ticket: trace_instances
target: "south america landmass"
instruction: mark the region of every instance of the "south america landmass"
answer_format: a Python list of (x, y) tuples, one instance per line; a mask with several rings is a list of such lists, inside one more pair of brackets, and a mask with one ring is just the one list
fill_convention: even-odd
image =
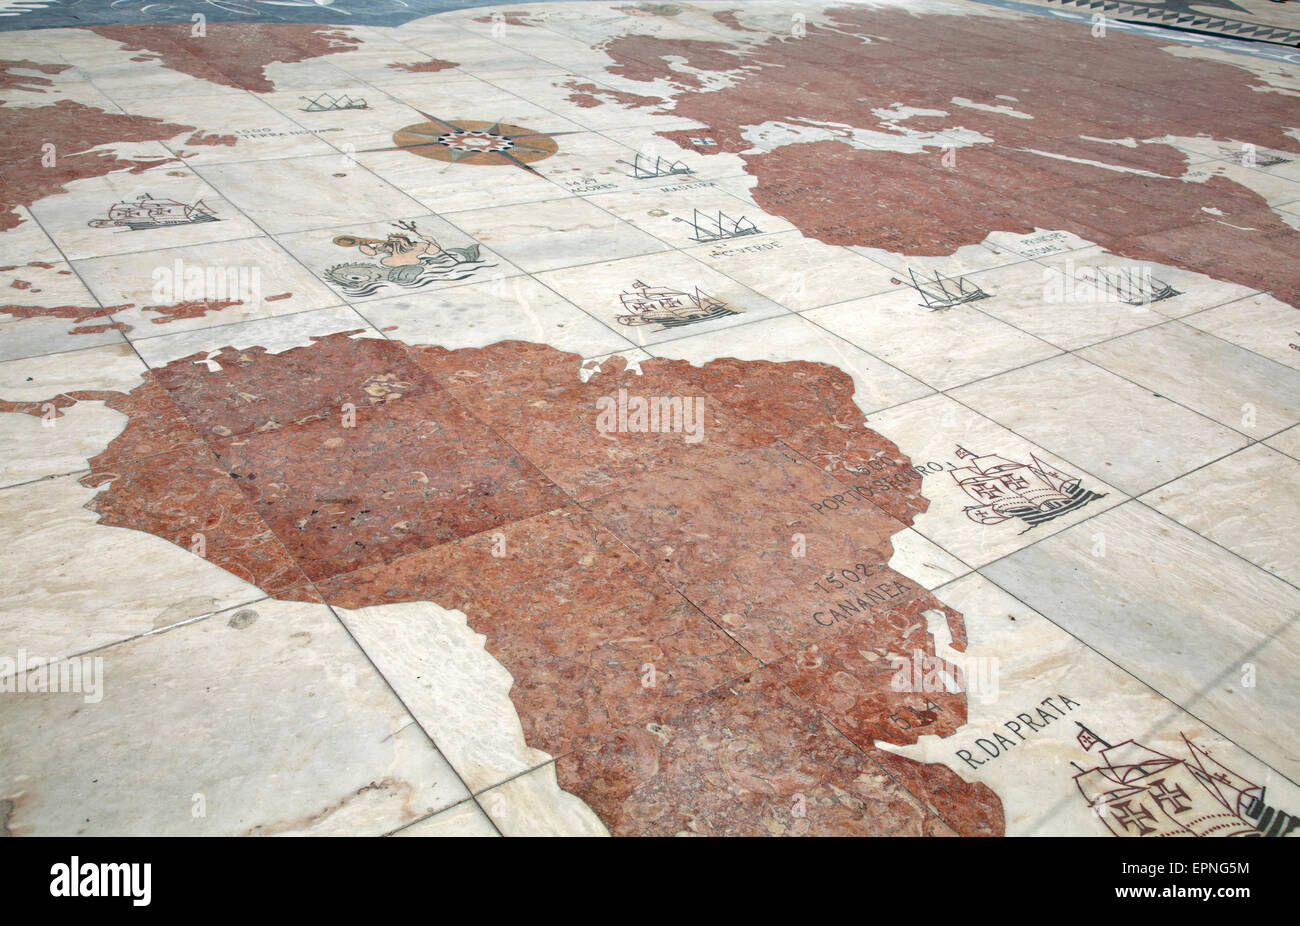
[[(514, 341), (460, 351), (352, 336), (344, 331), (283, 352), (231, 348), (182, 358), (150, 371), (130, 392), (93, 391), (0, 405), (6, 411), (56, 415), (73, 402), (102, 401), (128, 418), (121, 433), (90, 463), (82, 484), (100, 489), (88, 505), (102, 524), (152, 533), (206, 559), (283, 601), (321, 601), (341, 610), (422, 601), (461, 611), (514, 681), (510, 694), (528, 745), (554, 757), (560, 786), (586, 803), (612, 834), (1003, 834), (1002, 803), (989, 787), (879, 748), (954, 733), (966, 721), (966, 695), (949, 690), (895, 691), (896, 661), (921, 653), (941, 667), (927, 622), (944, 621), (954, 650), (966, 648), (963, 617), (889, 565), (895, 536), (926, 508), (918, 472), (893, 443), (865, 427), (849, 375), (825, 363), (718, 360), (701, 365), (654, 358), (633, 369), (616, 357), (581, 375), (582, 359), (545, 345)], [(598, 429), (599, 400), (621, 392), (648, 401), (692, 397), (703, 410), (703, 440), (688, 442), (679, 430)]]

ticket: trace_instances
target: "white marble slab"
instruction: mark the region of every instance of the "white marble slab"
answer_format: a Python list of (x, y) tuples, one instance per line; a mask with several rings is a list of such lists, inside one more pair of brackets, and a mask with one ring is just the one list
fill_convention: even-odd
[(1300, 770), (1300, 759), (1289, 721), (1300, 712), (1300, 683), (1292, 669), (1300, 650), (1300, 590), (1142, 504), (1126, 504), (981, 569), (984, 575), (1043, 615), (1210, 726), (1223, 731), (1264, 762), (1293, 779)]
[(1131, 495), (1144, 491), (1243, 447), (1249, 441), (1244, 435), (1073, 355), (1054, 358), (952, 391), (953, 397), (1008, 428), (1106, 480)]
[[(379, 835), (464, 800), (469, 795), (439, 753), (324, 605), (263, 600), (170, 630), (96, 652), (102, 685), (97, 702), (78, 692), (8, 693), (0, 720), (0, 796), (11, 804), (6, 827), (14, 835)], [(58, 730), (54, 736), (32, 736), (40, 729)]]
[(1140, 498), (1164, 514), (1288, 582), (1300, 586), (1300, 546), (1297, 542), (1297, 527), (1300, 523), (1300, 461), (1258, 443), (1158, 488)]

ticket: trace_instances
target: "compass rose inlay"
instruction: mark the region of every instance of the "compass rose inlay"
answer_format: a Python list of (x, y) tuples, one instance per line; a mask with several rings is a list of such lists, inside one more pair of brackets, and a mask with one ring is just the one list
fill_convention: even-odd
[(559, 149), (554, 137), (568, 132), (546, 133), (507, 123), (466, 120), (444, 120), (422, 112), (428, 121), (405, 126), (393, 134), (394, 147), (371, 150), (406, 150), (423, 157), (460, 164), (489, 165), (512, 164), (532, 171), (528, 164), (551, 156)]

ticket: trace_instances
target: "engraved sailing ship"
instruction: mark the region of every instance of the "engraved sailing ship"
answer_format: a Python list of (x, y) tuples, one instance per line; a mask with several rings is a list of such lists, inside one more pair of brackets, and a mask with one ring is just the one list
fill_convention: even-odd
[(1175, 289), (1170, 285), (1154, 277), (1147, 271), (1136, 273), (1132, 271), (1112, 274), (1099, 268), (1095, 272), (1096, 277), (1095, 286), (1104, 294), (1109, 295), (1113, 294), (1118, 300), (1133, 306), (1143, 305), (1182, 295), (1182, 292)]
[(1249, 167), (1264, 168), (1290, 163), (1290, 159), (1271, 153), (1261, 153), (1253, 148), (1237, 148), (1220, 146), (1221, 155), (1224, 159), (1243, 166)]
[(116, 227), (126, 227), (132, 230), (143, 230), (215, 221), (219, 221), (213, 210), (200, 199), (190, 205), (170, 199), (157, 199), (146, 193), (138, 195), (135, 200), (118, 202), (108, 209), (107, 218), (91, 220), (88, 225), (95, 228)]
[(1111, 746), (1079, 722), (1078, 743), (1088, 752), (1101, 745), (1098, 755), (1103, 764), (1081, 770), (1073, 778), (1082, 796), (1115, 836), (1286, 836), (1300, 826), (1299, 818), (1267, 805), (1264, 788), (1235, 773), (1181, 734), (1190, 759), (1186, 760), (1163, 754), (1131, 739)]
[(661, 330), (739, 314), (739, 310), (732, 308), (721, 300), (709, 295), (696, 286), (693, 293), (656, 286), (650, 286), (637, 280), (632, 286), (632, 291), (620, 294), (622, 305), (629, 313), (617, 316), (618, 323), (629, 326), (660, 324)]
[(909, 268), (910, 283), (896, 278), (890, 278), (893, 285), (909, 285), (919, 293), (923, 300), (922, 305), (932, 310), (944, 309), (990, 297), (991, 295), (978, 286), (968, 283), (963, 276), (955, 280), (941, 276), (936, 270), (933, 281), (918, 276), (915, 271)]
[(1018, 518), (1027, 524), (1026, 531), (1040, 524), (1066, 514), (1105, 496), (1082, 488), (1079, 477), (1070, 476), (1044, 463), (1034, 454), (1030, 454), (1032, 463), (1021, 463), (995, 455), (977, 455), (959, 446), (955, 455), (968, 464), (949, 470), (959, 487), (971, 498), (981, 504), (964, 507), (966, 516), (980, 525), (995, 524)]
[(672, 221), (688, 221), (694, 230), (693, 240), (704, 243), (719, 241), (762, 233), (753, 222), (743, 217), (733, 218), (719, 210), (716, 216), (707, 215), (696, 208), (690, 221), (677, 217)]
[[(692, 174), (695, 172), (682, 161), (669, 161), (657, 155), (652, 162), (649, 157), (638, 152), (630, 166), (632, 170), (630, 176), (636, 179), (649, 179)], [(627, 164), (621, 160), (617, 163)]]

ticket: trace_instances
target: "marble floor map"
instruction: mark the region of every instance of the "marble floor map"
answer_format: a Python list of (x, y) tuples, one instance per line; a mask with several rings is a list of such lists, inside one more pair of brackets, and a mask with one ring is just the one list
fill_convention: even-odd
[(196, 0), (0, 3), (0, 836), (398, 835), (1296, 837), (1300, 828), (1300, 4), (1245, 0), (696, 0), (672, 3)]

